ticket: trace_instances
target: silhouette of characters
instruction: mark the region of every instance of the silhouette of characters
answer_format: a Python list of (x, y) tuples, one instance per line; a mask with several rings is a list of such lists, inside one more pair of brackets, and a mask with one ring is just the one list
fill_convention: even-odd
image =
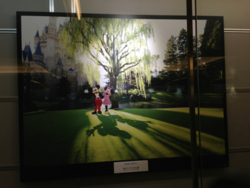
[(101, 111), (102, 100), (103, 96), (99, 91), (100, 86), (98, 85), (96, 85), (96, 86), (92, 88), (92, 93), (94, 96), (95, 107), (95, 111), (93, 112), (92, 113), (92, 114), (96, 114), (97, 113), (97, 109), (99, 114), (103, 113)]
[(113, 136), (117, 136), (124, 139), (130, 139), (131, 137), (131, 135), (127, 132), (123, 130), (120, 130), (117, 126), (117, 122), (115, 118), (112, 117), (114, 116), (97, 115), (97, 116), (101, 123), (98, 125), (89, 130), (86, 130), (86, 134), (90, 137), (91, 135), (95, 136), (95, 130), (97, 130), (98, 134), (102, 136), (106, 136), (108, 135)]

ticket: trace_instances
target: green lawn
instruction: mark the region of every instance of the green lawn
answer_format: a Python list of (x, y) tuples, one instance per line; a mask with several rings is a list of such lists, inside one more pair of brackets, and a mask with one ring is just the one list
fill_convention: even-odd
[(43, 101), (35, 101), (34, 103), (39, 107), (49, 105), (58, 104), (59, 102)]
[[(171, 157), (180, 157), (190, 155), (190, 136), (188, 126), (188, 108), (174, 108), (170, 109), (125, 109), (120, 111), (110, 110), (110, 114), (92, 115), (90, 110), (49, 111), (44, 113), (24, 116), (24, 134), (26, 139), (24, 141), (24, 151), (26, 162), (32, 166), (37, 164), (46, 165), (68, 164), (103, 161), (132, 160), (141, 159)], [(204, 154), (221, 154), (225, 153), (223, 136), (217, 131), (223, 129), (222, 125), (223, 119), (221, 109), (204, 109), (201, 113), (202, 120), (208, 128), (204, 129), (202, 136), (202, 145)]]
[[(159, 92), (150, 93), (150, 94), (153, 100), (160, 100), (167, 101), (171, 100), (176, 99), (187, 101), (188, 99), (188, 94), (184, 93), (181, 95), (176, 94), (178, 93)], [(222, 93), (200, 93), (200, 101), (203, 102), (217, 102), (222, 103), (223, 101), (223, 97)], [(197, 96), (196, 97), (197, 99)]]
[(201, 93), (200, 96), (200, 101), (205, 102), (218, 102), (222, 103), (223, 101), (223, 94), (221, 93)]
[(153, 92), (155, 93), (150, 93), (152, 99), (155, 100), (170, 100), (176, 97), (176, 93), (161, 92)]
[(68, 111), (51, 111), (39, 114), (30, 115), (24, 116), (24, 134), (26, 139), (24, 139), (24, 146), (25, 155), (27, 155), (27, 163), (33, 164), (40, 163), (41, 165), (52, 164), (67, 164), (71, 154), (70, 152), (73, 144), (76, 137), (82, 129), (88, 127), (90, 124), (88, 117), (84, 114), (89, 110), (70, 110)]

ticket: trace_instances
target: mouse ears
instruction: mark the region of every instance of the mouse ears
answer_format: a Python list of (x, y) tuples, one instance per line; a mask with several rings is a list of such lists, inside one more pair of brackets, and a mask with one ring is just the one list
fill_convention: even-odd
[(106, 86), (105, 85), (104, 90), (109, 89), (111, 91), (113, 89), (108, 86)]
[(113, 89), (109, 87), (106, 88), (109, 89), (111, 91)]
[(98, 85), (94, 86), (99, 89), (100, 89), (100, 86)]

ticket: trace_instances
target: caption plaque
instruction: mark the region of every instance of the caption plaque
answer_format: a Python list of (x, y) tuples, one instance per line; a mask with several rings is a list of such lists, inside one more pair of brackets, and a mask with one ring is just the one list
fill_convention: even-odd
[(143, 172), (148, 171), (148, 160), (145, 160), (141, 161), (132, 161), (118, 162), (114, 162), (114, 172), (115, 174), (119, 173), (123, 173), (138, 172)]

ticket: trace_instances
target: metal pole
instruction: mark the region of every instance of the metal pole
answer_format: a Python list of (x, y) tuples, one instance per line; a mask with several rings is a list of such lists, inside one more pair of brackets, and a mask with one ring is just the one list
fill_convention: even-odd
[(75, 0), (71, 0), (71, 13), (76, 13), (76, 11)]
[(54, 12), (54, 0), (49, 0), (49, 12)]
[(202, 151), (201, 134), (201, 129), (200, 112), (200, 92), (199, 73), (198, 56), (198, 31), (197, 26), (198, 28), (197, 17), (197, 0), (193, 0), (195, 1), (195, 27), (196, 45), (196, 52), (195, 56), (196, 62), (195, 61), (196, 65), (197, 77), (196, 76), (197, 82), (197, 98), (198, 102), (197, 109), (198, 109), (197, 114), (198, 119), (197, 124), (199, 125), (197, 125), (199, 132), (199, 166), (199, 176), (200, 184), (199, 182), (200, 188), (204, 187), (203, 186), (202, 175), (203, 175), (202, 168)]
[(193, 29), (192, 8), (192, 0), (188, 0), (186, 1), (187, 11), (187, 19), (188, 47), (188, 66), (189, 72), (188, 76), (189, 82), (189, 106), (190, 122), (190, 126), (191, 146), (191, 152), (192, 172), (193, 188), (198, 188), (198, 168), (197, 147), (196, 134), (195, 113), (195, 100), (194, 79), (194, 71), (193, 50)]

